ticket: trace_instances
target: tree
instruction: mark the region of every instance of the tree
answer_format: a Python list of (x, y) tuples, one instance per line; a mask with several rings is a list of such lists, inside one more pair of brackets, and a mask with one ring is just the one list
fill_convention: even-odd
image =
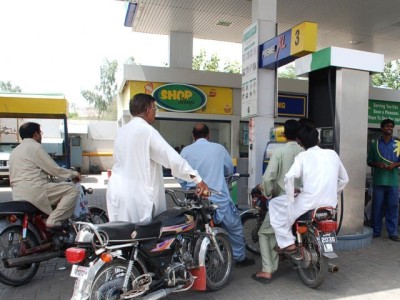
[(241, 71), (241, 63), (237, 61), (232, 61), (234, 62), (228, 61), (226, 61), (224, 67), (223, 71), (227, 73), (240, 73)]
[(400, 89), (400, 60), (395, 60), (385, 64), (383, 72), (381, 73), (376, 74), (372, 75), (372, 85), (378, 87), (388, 87), (394, 89)]
[(6, 81), (0, 81), (0, 91), (9, 92), (17, 93), (21, 93), (22, 91), (20, 87), (18, 86), (13, 87), (10, 81), (4, 82)]
[(192, 65), (192, 69), (195, 70), (203, 70), (216, 72), (220, 71), (230, 73), (240, 73), (241, 71), (241, 64), (237, 61), (232, 62), (230, 61), (225, 61), (224, 66), (222, 70), (220, 68), (220, 62), (221, 60), (216, 53), (212, 54), (209, 60), (207, 57), (207, 53), (204, 49), (200, 49), (200, 53), (194, 57), (193, 58)]
[(135, 59), (133, 56), (129, 57), (125, 62), (125, 64), (136, 64)]
[(278, 69), (278, 77), (281, 78), (295, 79), (297, 78), (295, 72), (295, 68), (293, 64), (288, 64)]
[[(117, 91), (117, 84), (115, 78), (116, 70), (117, 72), (118, 63), (116, 60), (110, 61), (106, 58), (102, 65), (100, 68), (100, 84), (95, 86), (94, 91), (86, 90), (81, 91), (82, 96), (88, 101), (88, 103), (93, 105), (97, 112), (97, 116), (99, 119), (104, 116), (109, 109), (113, 101), (116, 101)], [(114, 119), (116, 118), (116, 112), (115, 114)]]
[(204, 70), (204, 63), (206, 59), (206, 52), (204, 49), (200, 49), (200, 54), (195, 56), (193, 59), (192, 65), (192, 69), (195, 70)]

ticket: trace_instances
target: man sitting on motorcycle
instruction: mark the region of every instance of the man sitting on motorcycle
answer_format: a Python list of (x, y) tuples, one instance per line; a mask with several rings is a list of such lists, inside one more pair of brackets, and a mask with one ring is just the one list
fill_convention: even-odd
[[(30, 202), (43, 212), (49, 215), (46, 222), (46, 226), (52, 231), (56, 232), (62, 230), (62, 221), (72, 216), (76, 203), (79, 192), (73, 184), (65, 182), (59, 183), (49, 182), (48, 175), (64, 178), (71, 178), (80, 179), (80, 173), (76, 171), (66, 169), (59, 166), (49, 155), (41, 145), (42, 137), (42, 132), (39, 124), (32, 122), (27, 122), (20, 126), (19, 131), (22, 141), (11, 153), (9, 162), (10, 176), (10, 185), (12, 189), (13, 200), (25, 200)], [(52, 206), (56, 206), (53, 211)]]
[[(339, 157), (335, 151), (328, 149), (321, 149), (318, 145), (319, 142), (317, 129), (313, 125), (305, 124), (300, 129), (298, 135), (298, 142), (306, 151), (302, 152), (296, 156), (293, 164), (285, 176), (285, 185), (286, 195), (274, 198), (269, 202), (269, 211), (271, 224), (275, 232), (277, 243), (282, 251), (289, 254), (296, 252), (295, 238), (292, 233), (292, 226), (298, 217), (310, 210), (323, 206), (329, 206), (336, 207), (338, 202), (338, 195), (345, 187), (349, 180), (347, 173)], [(302, 190), (298, 195), (295, 191), (295, 178), (301, 178), (303, 186)]]

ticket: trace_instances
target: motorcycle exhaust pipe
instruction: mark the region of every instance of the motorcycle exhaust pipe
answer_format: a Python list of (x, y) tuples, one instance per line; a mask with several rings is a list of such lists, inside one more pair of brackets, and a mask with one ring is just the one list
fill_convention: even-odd
[(328, 269), (329, 272), (334, 273), (339, 271), (339, 267), (338, 266), (333, 264), (329, 264)]
[(22, 266), (27, 265), (34, 263), (45, 261), (53, 258), (62, 257), (64, 256), (64, 251), (58, 251), (56, 252), (34, 254), (26, 256), (6, 259), (3, 261), (6, 268), (10, 268)]
[(148, 295), (142, 297), (139, 299), (146, 300), (156, 300), (161, 299), (166, 297), (178, 289), (180, 288), (168, 288), (166, 289), (162, 289), (154, 292)]

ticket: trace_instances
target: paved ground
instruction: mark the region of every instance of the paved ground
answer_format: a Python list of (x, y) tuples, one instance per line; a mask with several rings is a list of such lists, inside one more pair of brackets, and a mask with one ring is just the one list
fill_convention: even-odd
[[(257, 265), (242, 269), (234, 269), (230, 284), (221, 291), (209, 293), (188, 291), (168, 297), (168, 299), (208, 299), (212, 300), (227, 299), (277, 299), (281, 300), (288, 299), (365, 299), (369, 300), (382, 299), (400, 299), (400, 244), (383, 237), (375, 239), (369, 247), (360, 250), (345, 252), (338, 252), (339, 258), (331, 261), (340, 267), (337, 273), (329, 273), (324, 283), (317, 291), (304, 286), (298, 277), (296, 272), (290, 265), (282, 264), (271, 284), (265, 285), (256, 282), (250, 278), (252, 273), (258, 270), (261, 263), (260, 258), (255, 256)], [(42, 263), (38, 273), (29, 284), (19, 287), (11, 287), (0, 284), (0, 300), (12, 299), (19, 300), (59, 300), (70, 299), (72, 293), (74, 280), (69, 276), (71, 266), (62, 259), (54, 259), (47, 262)], [(90, 202), (103, 206), (105, 197), (104, 178), (99, 176), (94, 178), (87, 178), (85, 186), (94, 188), (94, 194), (89, 198)], [(2, 187), (0, 191), (0, 198), (7, 194), (7, 188)]]

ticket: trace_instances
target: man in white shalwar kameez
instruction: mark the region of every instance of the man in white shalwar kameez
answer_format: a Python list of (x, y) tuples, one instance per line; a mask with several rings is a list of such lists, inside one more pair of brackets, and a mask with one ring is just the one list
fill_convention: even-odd
[(107, 191), (107, 208), (110, 221), (148, 222), (155, 216), (166, 210), (166, 203), (163, 179), (162, 166), (171, 169), (172, 175), (187, 181), (196, 183), (198, 194), (208, 191), (208, 187), (202, 180), (197, 171), (193, 170), (190, 166), (162, 137), (150, 124), (154, 122), (156, 113), (155, 99), (151, 96), (146, 94), (137, 94), (130, 101), (129, 108), (133, 117), (131, 121), (119, 130), (114, 145), (114, 163)]
[[(307, 150), (297, 155), (293, 164), (285, 176), (285, 185), (286, 195), (274, 198), (269, 202), (269, 209), (271, 224), (274, 229), (278, 246), (285, 252), (292, 252), (296, 249), (294, 236), (291, 229), (296, 219), (308, 211), (323, 206), (329, 206), (336, 207), (338, 202), (338, 194), (342, 192), (349, 180), (347, 173), (339, 157), (335, 151), (327, 149), (321, 149), (318, 145), (318, 131), (314, 127), (305, 125), (300, 130), (298, 136), (298, 142)], [(303, 187), (300, 193), (296, 194), (294, 181), (297, 177), (302, 179)]]

